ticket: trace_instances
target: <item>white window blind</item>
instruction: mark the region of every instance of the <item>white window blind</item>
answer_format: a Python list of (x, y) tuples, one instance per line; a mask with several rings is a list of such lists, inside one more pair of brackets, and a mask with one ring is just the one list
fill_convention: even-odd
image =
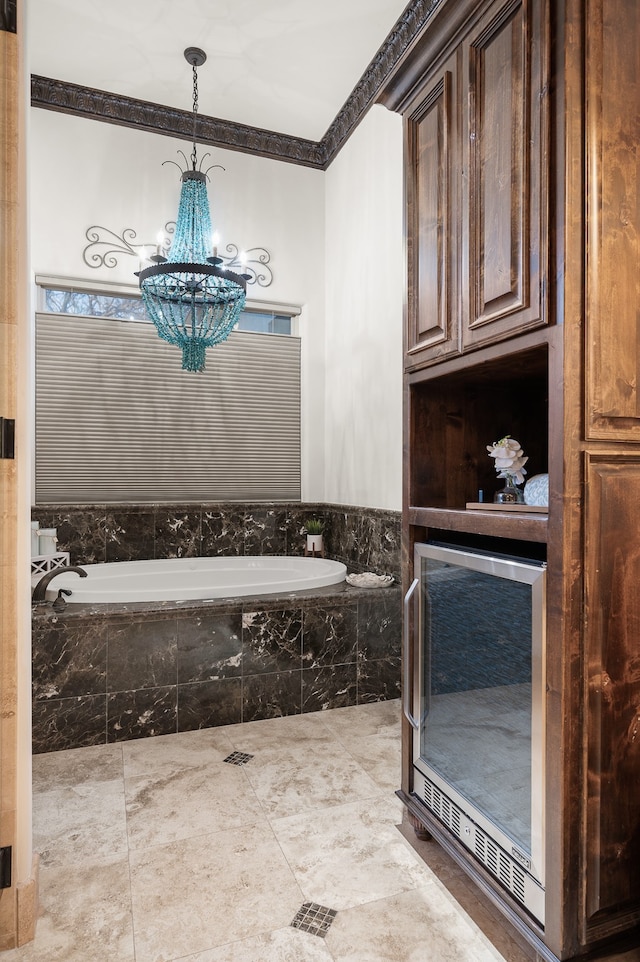
[(38, 314), (36, 320), (36, 499), (38, 503), (233, 501), (300, 500), (300, 340), (296, 337), (235, 332), (224, 342), (207, 351), (206, 368), (201, 374), (181, 370), (181, 351), (161, 340), (151, 324), (80, 316)]

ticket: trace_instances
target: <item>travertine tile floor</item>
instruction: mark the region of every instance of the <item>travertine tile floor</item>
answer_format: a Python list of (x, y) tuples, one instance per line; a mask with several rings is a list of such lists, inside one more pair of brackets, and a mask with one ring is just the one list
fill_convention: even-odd
[[(40, 913), (35, 942), (4, 954), (7, 962), (308, 962), (525, 962), (525, 954), (474, 889), (434, 843), (419, 843), (402, 820), (402, 808), (395, 796), (400, 768), (399, 703), (388, 702), (38, 756), (34, 757), (34, 843), (41, 856)], [(319, 935), (291, 924), (307, 902), (325, 921)], [(253, 756), (241, 764), (224, 761), (233, 751)], [(439, 875), (415, 853), (421, 845)]]

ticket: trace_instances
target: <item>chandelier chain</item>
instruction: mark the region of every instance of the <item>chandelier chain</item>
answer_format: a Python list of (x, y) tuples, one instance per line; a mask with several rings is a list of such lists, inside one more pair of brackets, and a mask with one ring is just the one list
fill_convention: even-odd
[(198, 104), (198, 93), (197, 70), (195, 62), (192, 66), (193, 76), (193, 148), (191, 157), (192, 163), (192, 168), (195, 172), (197, 164), (196, 141), (197, 118)]

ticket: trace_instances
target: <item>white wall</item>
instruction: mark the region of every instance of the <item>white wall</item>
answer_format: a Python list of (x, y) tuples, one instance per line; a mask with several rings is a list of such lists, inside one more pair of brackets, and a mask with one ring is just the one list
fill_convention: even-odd
[[(136, 231), (136, 244), (154, 243), (158, 232), (167, 221), (175, 221), (180, 191), (180, 171), (171, 164), (162, 164), (167, 160), (183, 163), (177, 152), (180, 148), (190, 157), (191, 145), (176, 139), (37, 109), (31, 110), (32, 264), (35, 273), (123, 284), (138, 283), (133, 273), (140, 265), (131, 255), (121, 255), (114, 269), (88, 267), (83, 258), (87, 229), (97, 224), (120, 234), (128, 227)], [(323, 172), (240, 153), (212, 148), (203, 165), (222, 164), (225, 170), (211, 170), (208, 190), (213, 225), (220, 235), (220, 254), (228, 241), (243, 249), (262, 246), (270, 252), (273, 282), (269, 287), (247, 286), (249, 299), (297, 304), (304, 308), (299, 322), (302, 336), (303, 499), (322, 501), (323, 453), (303, 425), (312, 424), (323, 432), (324, 406), (324, 176)], [(198, 158), (203, 158), (206, 148), (198, 148)]]
[[(375, 106), (326, 173), (214, 147), (203, 166), (217, 162), (227, 169), (210, 171), (209, 197), (214, 228), (221, 234), (221, 249), (228, 240), (245, 250), (258, 245), (270, 251), (274, 281), (269, 288), (248, 287), (248, 298), (302, 305), (302, 498), (399, 510), (401, 499), (402, 140), (401, 118)], [(166, 160), (181, 162), (178, 148), (190, 156), (189, 142), (34, 108), (30, 117), (31, 244), (33, 273), (136, 285), (137, 259), (122, 254), (115, 269), (89, 267), (83, 259), (87, 229), (97, 224), (121, 235), (125, 228), (136, 230), (135, 244), (154, 243), (159, 228), (176, 217), (181, 173)], [(199, 159), (207, 151), (199, 146)]]
[(380, 106), (374, 106), (326, 172), (326, 382), (325, 501), (394, 510), (401, 510), (402, 438), (402, 327), (404, 288), (402, 206), (402, 118)]

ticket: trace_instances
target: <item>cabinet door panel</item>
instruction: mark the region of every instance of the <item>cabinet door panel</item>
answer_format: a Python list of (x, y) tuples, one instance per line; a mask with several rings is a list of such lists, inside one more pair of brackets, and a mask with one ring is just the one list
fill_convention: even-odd
[(455, 306), (457, 302), (455, 258), (456, 252), (454, 147), (456, 130), (454, 111), (456, 82), (455, 63), (454, 58), (435, 77), (406, 122), (408, 169), (407, 187), (408, 219), (409, 289), (407, 336), (407, 362), (409, 366), (423, 360), (436, 360), (458, 350), (458, 342)]
[(543, 15), (538, 0), (495, 4), (464, 46), (464, 84), (468, 94), (465, 151), (466, 187), (463, 198), (463, 262), (465, 270), (462, 282), (463, 310), (463, 343), (466, 348), (486, 343), (545, 323), (543, 280), (546, 263), (547, 206), (545, 201), (546, 179), (544, 172), (546, 117), (546, 99), (543, 92), (543, 33)]
[(640, 5), (634, 0), (590, 0), (587, 21), (587, 128), (588, 134), (587, 199), (589, 211), (587, 268), (587, 437), (600, 439), (640, 440), (640, 269), (640, 61)]
[(640, 783), (640, 581), (640, 537), (638, 533), (638, 506), (640, 502), (640, 457), (624, 456), (607, 458), (593, 455), (588, 459), (586, 476), (588, 541), (585, 558), (587, 647), (589, 695), (587, 717), (588, 732), (586, 861), (587, 865), (587, 914), (590, 918), (619, 909), (627, 911), (640, 908), (640, 815), (637, 790)]

